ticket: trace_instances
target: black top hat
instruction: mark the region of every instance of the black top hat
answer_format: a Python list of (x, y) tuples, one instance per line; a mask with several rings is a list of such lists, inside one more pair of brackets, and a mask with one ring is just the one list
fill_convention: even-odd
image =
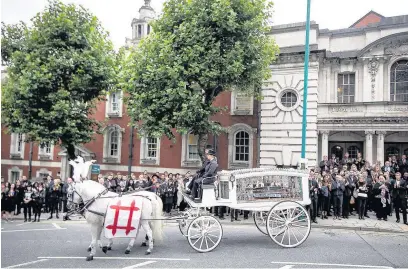
[(215, 156), (216, 152), (212, 149), (208, 149), (208, 153), (206, 154), (210, 155)]

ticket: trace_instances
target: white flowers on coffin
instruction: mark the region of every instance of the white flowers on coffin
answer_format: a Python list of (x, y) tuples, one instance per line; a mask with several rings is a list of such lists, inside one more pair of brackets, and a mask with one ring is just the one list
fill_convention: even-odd
[(82, 178), (83, 179), (86, 179), (88, 175), (89, 169), (92, 164), (96, 162), (96, 160), (93, 160), (85, 162), (84, 161), (83, 157), (79, 156), (76, 156), (78, 157), (74, 160), (70, 160), (69, 163), (73, 168), (74, 169), (73, 176), (73, 180), (76, 182), (80, 182)]

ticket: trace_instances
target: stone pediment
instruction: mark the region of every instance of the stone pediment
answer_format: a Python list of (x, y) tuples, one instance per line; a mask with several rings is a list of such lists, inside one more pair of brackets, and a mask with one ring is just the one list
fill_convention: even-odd
[(391, 56), (395, 56), (408, 55), (408, 32), (401, 32), (403, 33), (398, 33), (383, 37), (375, 41), (368, 45), (359, 52), (357, 57), (378, 56), (386, 55)]
[[(75, 146), (75, 150), (80, 152), (81, 154), (79, 155), (84, 156), (90, 156), (95, 153), (91, 151), (84, 147), (80, 146)], [(63, 156), (67, 155), (67, 149), (65, 149), (61, 150), (58, 154), (58, 156)]]

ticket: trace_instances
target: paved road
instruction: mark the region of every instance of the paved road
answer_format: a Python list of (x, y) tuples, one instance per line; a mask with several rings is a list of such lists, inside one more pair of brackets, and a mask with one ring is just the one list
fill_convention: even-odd
[(113, 246), (113, 250), (106, 255), (99, 250), (94, 261), (85, 262), (86, 250), (90, 242), (90, 235), (88, 226), (81, 222), (60, 222), (24, 223), (19, 220), (12, 223), (3, 223), (1, 235), (1, 267), (24, 268), (139, 268), (244, 268), (252, 267), (265, 268), (374, 268), (408, 268), (408, 260), (405, 254), (408, 243), (408, 235), (370, 232), (359, 232), (343, 230), (331, 230), (313, 229), (307, 241), (296, 249), (284, 249), (276, 245), (266, 236), (257, 231), (255, 227), (244, 225), (238, 226), (224, 225), (224, 237), (219, 247), (212, 252), (204, 254), (195, 252), (189, 245), (186, 239), (182, 237), (177, 227), (173, 225), (166, 225), (165, 230), (166, 236), (165, 243), (156, 247), (150, 256), (144, 256), (144, 248), (139, 246), (142, 238), (140, 237), (129, 255), (125, 255), (124, 251), (127, 245), (127, 240), (116, 240)]

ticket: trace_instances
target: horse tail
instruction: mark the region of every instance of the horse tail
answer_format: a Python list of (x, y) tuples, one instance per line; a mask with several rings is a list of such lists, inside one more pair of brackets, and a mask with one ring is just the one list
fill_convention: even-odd
[(155, 219), (151, 222), (152, 224), (152, 231), (154, 240), (159, 242), (163, 242), (164, 235), (163, 231), (164, 227), (163, 212), (163, 204), (161, 198), (156, 195), (156, 203), (151, 203), (156, 205), (154, 206), (153, 204), (153, 219)]

